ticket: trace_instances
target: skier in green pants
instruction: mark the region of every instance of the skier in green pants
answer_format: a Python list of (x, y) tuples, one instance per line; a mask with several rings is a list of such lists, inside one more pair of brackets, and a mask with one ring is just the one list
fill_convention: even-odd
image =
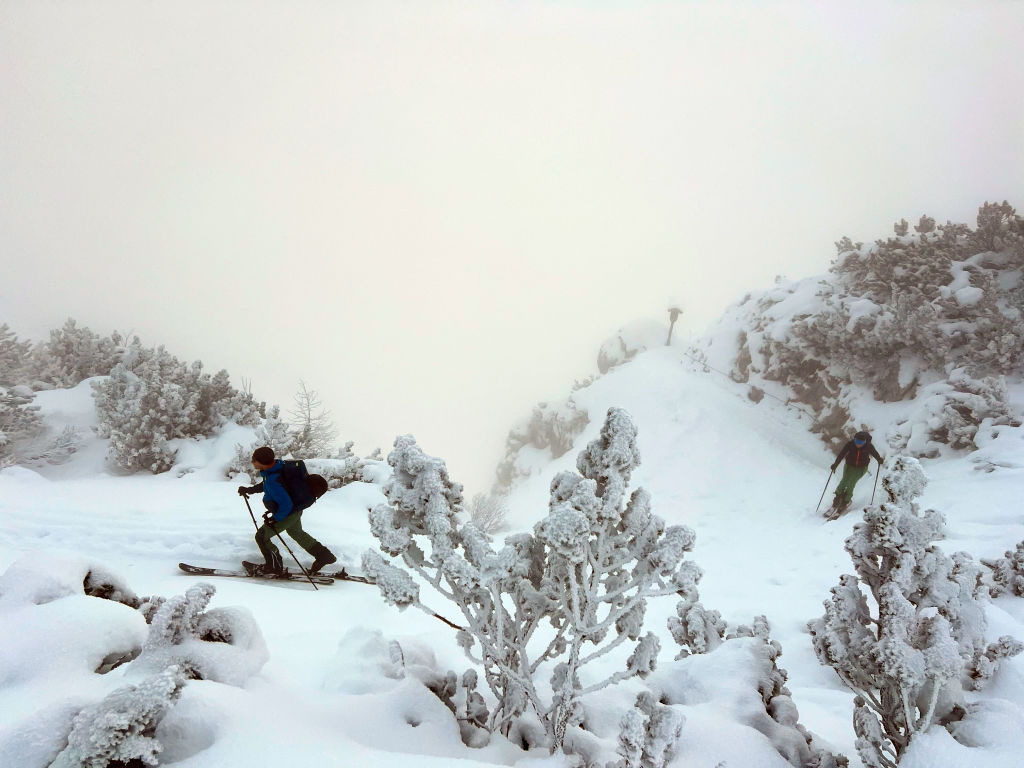
[(252, 456), (252, 464), (259, 472), (264, 481), (254, 486), (238, 488), (238, 493), (244, 496), (262, 492), (267, 512), (264, 516), (264, 525), (258, 529), (255, 538), (258, 547), (266, 562), (252, 568), (254, 575), (275, 575), (283, 572), (284, 565), (280, 552), (272, 540), (274, 536), (286, 532), (315, 559), (309, 571), (313, 575), (326, 565), (336, 562), (336, 557), (322, 544), (302, 529), (301, 520), (303, 510), (295, 507), (281, 479), (283, 464), (276, 458), (272, 449), (265, 446), (255, 450)]
[(852, 440), (848, 441), (838, 455), (831, 467), (833, 473), (845, 457), (846, 462), (841, 480), (835, 492), (832, 508), (835, 513), (840, 513), (845, 510), (852, 500), (854, 486), (868, 470), (870, 460), (873, 456), (880, 466), (884, 461), (872, 444), (870, 433), (861, 430), (855, 434)]

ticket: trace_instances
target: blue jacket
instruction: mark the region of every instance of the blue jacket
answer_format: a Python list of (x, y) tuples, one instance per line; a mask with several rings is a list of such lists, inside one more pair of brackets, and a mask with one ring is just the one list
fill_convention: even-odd
[(273, 512), (273, 520), (282, 521), (292, 512), (293, 504), (282, 482), (281, 475), (283, 464), (278, 459), (270, 469), (259, 471), (264, 481), (255, 487), (256, 492), (262, 491), (264, 495), (264, 505)]

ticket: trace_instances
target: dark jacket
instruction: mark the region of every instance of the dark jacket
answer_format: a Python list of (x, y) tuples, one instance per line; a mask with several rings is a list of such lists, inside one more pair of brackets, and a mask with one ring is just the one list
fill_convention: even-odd
[(272, 512), (275, 521), (282, 521), (293, 511), (293, 503), (282, 482), (281, 474), (283, 463), (279, 460), (268, 470), (262, 470), (260, 474), (264, 481), (251, 488), (252, 492), (264, 494), (264, 505)]
[(849, 440), (845, 445), (836, 458), (833, 467), (837, 467), (841, 461), (845, 458), (848, 465), (859, 468), (868, 466), (870, 462), (870, 458), (873, 456), (880, 465), (883, 460), (875, 448), (870, 440), (860, 447), (856, 446), (853, 440)]

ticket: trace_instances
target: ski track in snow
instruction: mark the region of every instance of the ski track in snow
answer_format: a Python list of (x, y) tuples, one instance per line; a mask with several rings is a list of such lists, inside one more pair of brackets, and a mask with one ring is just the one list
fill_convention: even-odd
[[(802, 724), (857, 764), (851, 724), (852, 696), (814, 656), (805, 623), (818, 616), (840, 574), (853, 571), (842, 544), (871, 496), (876, 468), (859, 483), (850, 512), (834, 523), (814, 513), (832, 459), (801, 416), (768, 398), (755, 406), (712, 375), (693, 370), (671, 349), (650, 351), (573, 395), (592, 420), (573, 450), (522, 480), (511, 498), (510, 524), (526, 531), (546, 512), (549, 480), (557, 471), (575, 468), (576, 453), (597, 436), (608, 406), (625, 407), (637, 425), (642, 463), (631, 484), (649, 489), (656, 514), (697, 531), (696, 547), (688, 556), (705, 571), (699, 588), (704, 606), (720, 610), (732, 628), (763, 613), (770, 620)], [(430, 721), (438, 713), (417, 683), (380, 676), (370, 651), (388, 638), (398, 638), (410, 657), (460, 672), (467, 666), (449, 628), (416, 610), (400, 612), (383, 604), (375, 587), (341, 582), (315, 591), (306, 583), (258, 583), (213, 577), (215, 606), (242, 605), (252, 610), (270, 649), (270, 662), (244, 689), (217, 690), (202, 682), (186, 686), (177, 714), (206, 748), (173, 764), (182, 766), (337, 765), (409, 766), (452, 765), (532, 764), (536, 758), (494, 744), (483, 750), (464, 749), (451, 721)], [(25, 554), (66, 551), (83, 555), (121, 574), (138, 594), (179, 595), (198, 580), (176, 570), (178, 561), (234, 569), (242, 559), (258, 559), (251, 518), (232, 481), (218, 479), (217, 463), (227, 455), (223, 447), (207, 469), (185, 477), (85, 475), (82, 466), (46, 468), (38, 474), (16, 468), (0, 473), (0, 571)], [(1024, 470), (1012, 468), (980, 473), (970, 461), (959, 458), (923, 462), (931, 481), (920, 504), (943, 511), (949, 525), (945, 551), (966, 550), (976, 558), (1000, 556), (1024, 537), (1019, 497)], [(378, 487), (356, 484), (331, 493), (304, 515), (304, 528), (338, 554), (340, 564), (358, 567), (361, 551), (375, 546), (366, 521), (367, 508), (383, 500)], [(708, 709), (694, 709), (683, 732), (684, 747), (674, 765), (712, 767), (715, 722)], [(1010, 633), (1024, 639), (1024, 601), (1001, 597), (989, 609), (991, 635)], [(1024, 663), (1019, 656), (1007, 663), (991, 689), (1024, 708)], [(650, 602), (647, 625), (661, 636), (663, 664), (678, 652), (664, 626), (676, 603), (668, 598)], [(0, 706), (11, 722), (22, 722), (36, 706), (30, 689), (0, 692)], [(267, 739), (266, 711), (282, 712), (288, 737)], [(429, 721), (410, 732), (393, 702), (409, 700), (408, 711)], [(425, 589), (423, 601), (456, 621), (458, 612)], [(784, 764), (751, 756), (748, 766)], [(311, 558), (289, 540), (291, 548), (307, 565)], [(827, 509), (838, 472), (820, 506)], [(82, 460), (95, 461), (98, 454), (92, 445)], [(61, 403), (58, 393), (46, 393), (51, 403)], [(1022, 746), (1020, 727), (1011, 742)]]

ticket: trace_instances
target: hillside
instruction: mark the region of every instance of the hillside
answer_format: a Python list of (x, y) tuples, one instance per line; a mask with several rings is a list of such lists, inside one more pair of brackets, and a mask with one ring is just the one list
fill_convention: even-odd
[[(747, 386), (700, 368), (681, 347), (643, 351), (574, 394), (576, 405), (590, 420), (562, 457), (553, 462), (539, 451), (510, 498), (509, 532), (528, 530), (546, 514), (550, 479), (596, 436), (609, 406), (626, 408), (637, 426), (641, 460), (631, 484), (649, 489), (655, 514), (694, 529), (697, 543), (687, 558), (701, 567), (700, 600), (734, 628), (764, 614), (779, 645), (800, 724), (814, 734), (817, 747), (843, 753), (858, 765), (850, 723), (853, 697), (813, 655), (805, 622), (818, 616), (839, 575), (851, 569), (842, 544), (858, 514), (828, 524), (813, 513), (832, 456), (808, 428), (811, 418), (768, 397), (756, 404), (747, 397)], [(179, 450), (179, 465), (163, 475), (113, 476), (101, 469), (105, 441), (93, 436), (66, 465), (0, 471), (0, 571), (0, 610), (10, 631), (0, 641), (0, 706), (7, 716), (0, 730), (0, 765), (43, 766), (54, 756), (75, 712), (144, 675), (146, 655), (102, 675), (92, 671), (113, 647), (142, 642), (148, 629), (136, 611), (80, 593), (85, 572), (107, 573), (139, 595), (181, 595), (197, 582), (174, 568), (179, 560), (228, 567), (256, 555), (247, 511), (224, 474), (237, 437), (226, 433)], [(266, 584), (220, 579), (210, 606), (249, 615), (258, 630), (219, 675), (185, 684), (157, 732), (163, 747), (160, 764), (183, 766), (273, 766), (283, 762), (345, 766), (450, 765), (568, 766), (572, 763), (495, 734), (486, 748), (465, 747), (450, 712), (423, 684), (467, 667), (451, 630), (420, 611), (389, 608), (374, 588), (340, 583), (317, 592), (300, 584)], [(730, 640), (712, 652), (672, 661), (679, 648), (664, 627), (677, 601), (651, 600), (645, 625), (661, 637), (658, 670), (643, 683), (629, 682), (585, 699), (589, 735), (576, 745), (602, 764), (615, 759), (618, 722), (638, 692), (653, 687), (686, 719), (673, 766), (785, 766), (805, 749), (797, 731), (770, 718), (758, 687), (772, 668), (755, 637)], [(1006, 427), (970, 459), (951, 457), (925, 461), (930, 481), (921, 502), (948, 515), (947, 548), (995, 558), (1024, 538), (1024, 527), (1015, 512), (1021, 478), (1021, 429)], [(1024, 662), (1020, 656), (1006, 661), (953, 742), (942, 728), (918, 740), (901, 766), (1016, 765), (1024, 731)], [(334, 548), (343, 563), (358, 566), (362, 551), (378, 547), (367, 526), (367, 509), (383, 501), (380, 484), (355, 482), (329, 494), (308, 515), (307, 528)], [(44, 421), (89, 426), (89, 404), (78, 389), (39, 393)], [(1024, 637), (1024, 607), (1018, 598), (1000, 597), (986, 609), (990, 633)], [(458, 611), (426, 587), (423, 602), (454, 619)], [(613, 672), (624, 658), (614, 653), (587, 675)], [(871, 476), (859, 486), (855, 506), (869, 502)], [(288, 738), (266, 738), (268, 715)], [(394, 656), (396, 640), (405, 659)]]

